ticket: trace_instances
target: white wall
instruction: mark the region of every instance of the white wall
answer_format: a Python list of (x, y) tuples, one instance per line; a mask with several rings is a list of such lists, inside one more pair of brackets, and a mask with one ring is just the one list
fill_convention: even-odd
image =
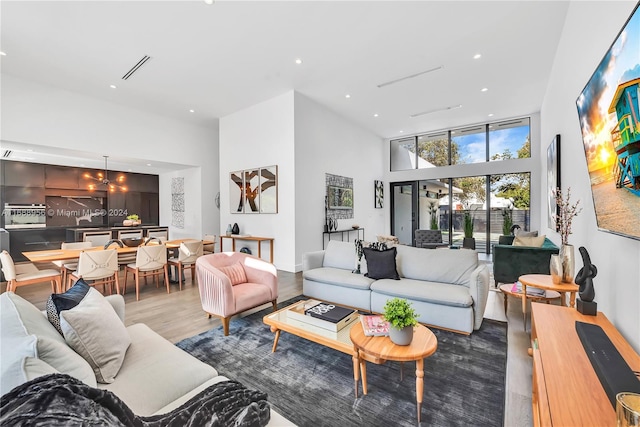
[[(188, 228), (194, 237), (213, 232), (218, 233), (219, 218), (214, 203), (214, 198), (219, 186), (218, 163), (218, 134), (213, 130), (189, 124), (167, 117), (156, 115), (15, 77), (3, 73), (1, 83), (2, 139), (12, 141), (96, 153), (97, 158), (104, 155), (128, 157), (188, 165), (200, 169), (200, 179), (189, 187), (185, 187), (185, 196), (191, 197), (186, 214), (189, 221)], [(170, 218), (165, 212), (170, 211), (171, 194), (170, 181), (160, 176), (160, 225), (170, 225)]]
[[(325, 173), (353, 178), (354, 207), (352, 219), (338, 219), (338, 229), (346, 229), (355, 224), (365, 228), (365, 240), (374, 241), (379, 234), (385, 234), (385, 213), (389, 208), (387, 195), (383, 209), (374, 209), (374, 181), (384, 179), (383, 140), (378, 136), (345, 119), (337, 114), (300, 93), (295, 93), (295, 205), (296, 271), (301, 270), (303, 253), (322, 249), (322, 235), (324, 223), (324, 199), (326, 192)], [(385, 195), (390, 187), (385, 182)], [(351, 239), (355, 238), (355, 234), (351, 232)]]
[[(250, 107), (220, 119), (220, 164), (219, 179), (221, 183), (220, 229), (223, 233), (229, 224), (238, 223), (241, 234), (275, 238), (274, 247), (274, 264), (280, 269), (287, 271), (295, 271), (295, 179), (294, 144), (294, 96), (292, 91)], [(230, 213), (229, 186), (229, 172), (273, 165), (278, 165), (278, 214), (258, 214)], [(238, 242), (237, 251), (243, 246), (249, 247), (254, 255), (257, 255), (257, 245), (252, 242)], [(262, 258), (268, 260), (269, 252), (268, 244), (263, 243)], [(231, 251), (231, 242), (226, 239), (224, 250)]]
[[(591, 259), (598, 269), (598, 275), (594, 280), (598, 310), (604, 312), (636, 350), (640, 351), (640, 254), (640, 241), (629, 239), (598, 231), (596, 221), (575, 101), (627, 19), (635, 5), (635, 1), (620, 2), (571, 2), (541, 112), (541, 139), (547, 143), (539, 147), (539, 157), (542, 170), (546, 169), (545, 159), (546, 147), (556, 133), (561, 135), (561, 176), (563, 189), (571, 187), (573, 200), (579, 200), (584, 209), (574, 220), (569, 242), (576, 247), (576, 270), (583, 266), (577, 248), (583, 246), (589, 251)], [(547, 228), (547, 233), (555, 243), (560, 244), (560, 235)], [(545, 204), (540, 204), (540, 216), (546, 218)], [(545, 201), (546, 190), (542, 188), (538, 197)]]

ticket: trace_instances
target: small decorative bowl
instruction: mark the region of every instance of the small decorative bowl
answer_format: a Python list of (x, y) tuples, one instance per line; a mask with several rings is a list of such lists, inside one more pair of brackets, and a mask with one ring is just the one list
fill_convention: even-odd
[(122, 240), (123, 244), (129, 247), (136, 247), (142, 244), (143, 243), (143, 239), (137, 238), (124, 238), (120, 240)]
[(353, 225), (352, 226), (353, 229), (358, 229), (360, 228), (359, 225), (355, 224)]

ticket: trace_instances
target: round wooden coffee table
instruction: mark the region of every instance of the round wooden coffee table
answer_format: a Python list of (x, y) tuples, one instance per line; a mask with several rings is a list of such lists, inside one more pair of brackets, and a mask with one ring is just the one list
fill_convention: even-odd
[(437, 348), (437, 338), (428, 328), (419, 324), (414, 327), (414, 334), (411, 344), (407, 346), (401, 346), (393, 344), (389, 337), (383, 336), (373, 337), (365, 336), (361, 323), (357, 321), (351, 329), (350, 338), (354, 345), (354, 354), (353, 359), (354, 369), (355, 394), (358, 398), (359, 373), (362, 372), (362, 381), (363, 393), (367, 395), (366, 370), (366, 360), (379, 364), (384, 363), (388, 360), (401, 362), (416, 361), (416, 386), (417, 418), (420, 423), (424, 384), (424, 359), (434, 353)]

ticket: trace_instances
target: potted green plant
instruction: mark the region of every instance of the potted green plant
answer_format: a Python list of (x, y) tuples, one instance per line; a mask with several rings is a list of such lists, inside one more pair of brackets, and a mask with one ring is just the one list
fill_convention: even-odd
[(385, 320), (389, 322), (390, 326), (389, 331), (389, 335), (392, 342), (398, 345), (409, 345), (413, 337), (413, 328), (417, 323), (417, 314), (406, 299), (396, 298), (387, 300), (383, 308), (384, 311), (383, 316)]
[(474, 227), (474, 219), (472, 215), (469, 210), (465, 210), (463, 218), (463, 232), (464, 230), (463, 248), (475, 250), (475, 238), (473, 237)]
[(511, 230), (513, 226), (513, 208), (503, 208), (502, 211), (503, 222), (502, 231), (502, 236), (499, 236), (499, 244), (506, 244), (510, 245), (513, 240), (513, 236), (511, 236)]
[(123, 226), (136, 226), (141, 224), (140, 217), (136, 214), (132, 214), (127, 216), (125, 220), (123, 222)]
[(430, 214), (430, 229), (433, 230), (437, 230), (439, 229), (438, 218), (437, 211), (438, 213), (438, 207), (435, 202), (430, 202), (429, 208)]

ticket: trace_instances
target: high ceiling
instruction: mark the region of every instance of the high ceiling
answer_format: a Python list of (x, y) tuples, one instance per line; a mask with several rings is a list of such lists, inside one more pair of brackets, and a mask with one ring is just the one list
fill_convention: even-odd
[[(285, 1), (217, 1), (210, 6), (203, 1), (2, 1), (0, 5), (1, 21), (1, 72), (217, 130), (219, 118), (294, 89), (369, 130), (385, 138), (521, 116), (539, 111), (569, 3), (556, 1)], [(121, 78), (147, 54), (151, 58), (128, 79)]]

